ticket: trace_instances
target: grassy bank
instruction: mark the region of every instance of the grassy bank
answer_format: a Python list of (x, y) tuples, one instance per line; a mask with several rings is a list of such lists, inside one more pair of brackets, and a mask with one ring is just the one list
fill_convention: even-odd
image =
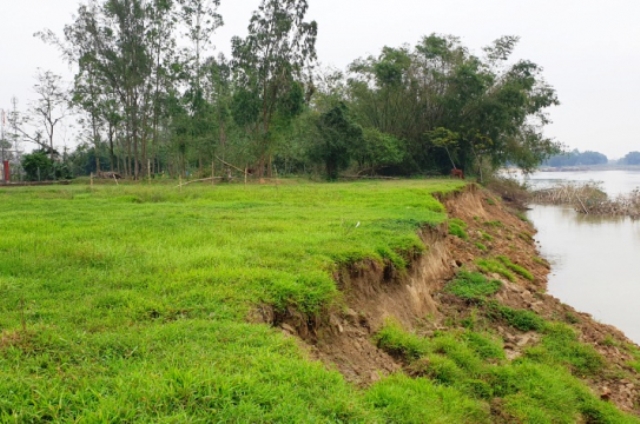
[[(458, 325), (454, 316), (444, 318), (452, 324), (430, 335), (405, 331), (392, 320), (370, 340), (398, 360), (406, 372), (386, 377), (367, 388), (357, 388), (323, 364), (310, 361), (299, 341), (266, 324), (252, 324), (248, 318), (257, 306), (266, 305), (280, 311), (291, 307), (312, 317), (345, 305), (332, 277), (338, 267), (365, 259), (389, 262), (401, 270), (414, 253), (425, 249), (416, 233), (419, 227), (444, 223), (448, 214), (432, 194), (458, 190), (463, 184), (452, 181), (401, 181), (340, 184), (309, 184), (289, 183), (279, 186), (191, 186), (183, 188), (139, 185), (20, 188), (0, 190), (0, 422), (22, 422), (307, 423), (478, 423), (501, 422), (569, 423), (638, 422), (597, 397), (581, 379), (599, 377), (606, 371), (605, 359), (580, 342), (571, 328), (501, 304), (496, 298), (504, 283), (462, 270), (442, 293), (463, 304), (472, 314)], [(539, 333), (540, 340), (514, 361), (505, 357), (505, 342), (495, 330), (495, 325)], [(490, 222), (494, 236), (471, 231), (470, 220), (450, 219), (449, 226), (455, 239), (470, 245), (480, 237), (494, 248), (505, 227)], [(494, 256), (485, 265), (529, 282), (530, 273), (506, 257)]]
[(292, 306), (312, 314), (341, 299), (331, 276), (338, 265), (370, 257), (404, 266), (403, 254), (423, 248), (415, 232), (420, 225), (437, 224), (447, 219), (442, 206), (430, 194), (460, 188), (459, 182), (417, 182), (317, 185), (186, 187), (182, 191), (168, 187), (124, 186), (91, 188), (80, 186), (0, 190), (0, 330), (0, 421), (37, 422), (44, 420), (98, 422), (146, 421), (173, 422), (230, 422), (314, 422), (377, 421), (379, 413), (338, 374), (307, 360), (294, 342), (268, 326), (247, 324), (246, 316), (254, 305)]

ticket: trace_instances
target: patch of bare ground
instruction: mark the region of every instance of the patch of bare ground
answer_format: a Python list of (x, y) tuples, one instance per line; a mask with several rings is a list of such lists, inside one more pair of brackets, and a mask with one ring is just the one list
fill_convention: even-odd
[[(449, 235), (446, 226), (422, 229), (420, 236), (428, 250), (411, 259), (409, 268), (401, 273), (391, 266), (369, 261), (355, 264), (336, 273), (335, 278), (344, 296), (344, 306), (319, 317), (304, 316), (293, 310), (277, 313), (268, 307), (254, 312), (254, 319), (279, 327), (285, 333), (300, 340), (312, 357), (339, 371), (354, 384), (366, 386), (389, 374), (402, 371), (415, 376), (405, 363), (378, 348), (373, 337), (381, 329), (387, 318), (392, 318), (408, 329), (427, 337), (436, 330), (460, 327), (465, 320), (477, 319), (475, 307), (443, 290), (460, 269), (477, 270), (477, 260), (505, 256), (514, 264), (530, 271), (533, 280), (513, 272), (513, 282), (499, 274), (488, 274), (504, 283), (494, 300), (507, 307), (534, 312), (545, 320), (562, 322), (576, 329), (580, 342), (593, 346), (605, 359), (607, 364), (604, 370), (585, 380), (597, 394), (626, 411), (640, 415), (640, 375), (628, 364), (634, 360), (630, 346), (636, 346), (617, 329), (594, 321), (588, 314), (580, 313), (546, 293), (547, 276), (550, 269), (549, 264), (539, 257), (534, 238), (535, 229), (516, 208), (521, 206), (519, 202), (511, 202), (494, 193), (471, 184), (466, 189), (441, 198), (451, 218), (462, 220), (466, 225), (467, 240)], [(487, 317), (481, 317), (483, 329), (502, 337), (507, 358), (513, 361), (541, 341), (543, 335), (534, 331), (524, 332)]]

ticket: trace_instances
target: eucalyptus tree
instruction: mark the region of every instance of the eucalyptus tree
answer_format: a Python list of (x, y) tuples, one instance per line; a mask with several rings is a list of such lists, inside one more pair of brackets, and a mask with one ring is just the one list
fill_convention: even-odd
[(307, 0), (262, 0), (258, 10), (253, 13), (248, 29), (250, 34), (245, 38), (234, 37), (232, 41), (232, 63), (234, 71), (236, 88), (233, 108), (235, 120), (253, 133), (258, 176), (262, 176), (265, 168), (271, 173), (271, 163), (275, 146), (272, 132), (280, 126), (287, 126), (293, 117), (302, 112), (305, 99), (303, 71), (316, 60), (317, 22), (304, 20), (309, 6)]
[(202, 74), (201, 70), (202, 66), (202, 56), (212, 44), (212, 37), (216, 30), (223, 25), (223, 20), (221, 15), (217, 11), (220, 4), (220, 0), (177, 0), (179, 4), (178, 14), (181, 24), (186, 30), (184, 35), (192, 44), (190, 54), (193, 64), (194, 70), (191, 74), (192, 81), (190, 81), (191, 85), (199, 89), (201, 82)]

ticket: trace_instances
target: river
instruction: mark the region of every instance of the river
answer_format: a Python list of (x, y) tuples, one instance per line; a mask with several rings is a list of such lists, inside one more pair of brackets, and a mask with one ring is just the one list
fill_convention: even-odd
[[(580, 311), (589, 313), (598, 321), (613, 325), (623, 331), (630, 339), (640, 344), (640, 222), (627, 219), (607, 219), (591, 217), (578, 214), (570, 207), (534, 205), (527, 215), (539, 232), (536, 237), (542, 254), (552, 265), (548, 286), (549, 293)], [(611, 196), (627, 193), (640, 186), (640, 171), (592, 171), (588, 172), (548, 172), (534, 174), (529, 181), (532, 186), (545, 186), (556, 183), (569, 181), (578, 182), (596, 181), (601, 183), (601, 187)]]

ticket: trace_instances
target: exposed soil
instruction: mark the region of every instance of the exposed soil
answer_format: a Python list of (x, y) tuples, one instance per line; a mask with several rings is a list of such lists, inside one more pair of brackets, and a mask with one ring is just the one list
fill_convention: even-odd
[[(358, 385), (366, 386), (389, 374), (403, 370), (404, 364), (378, 348), (373, 340), (373, 335), (380, 330), (386, 318), (392, 317), (406, 328), (425, 334), (438, 329), (450, 328), (470, 314), (469, 305), (454, 296), (444, 293), (443, 289), (461, 268), (475, 270), (475, 260), (481, 257), (507, 256), (512, 262), (525, 268), (533, 274), (534, 282), (518, 276), (517, 281), (511, 282), (496, 274), (490, 276), (503, 282), (503, 287), (495, 299), (509, 307), (534, 311), (545, 319), (565, 322), (578, 330), (582, 342), (592, 345), (608, 362), (607, 371), (586, 382), (604, 399), (609, 400), (622, 409), (640, 415), (640, 376), (627, 364), (634, 359), (627, 348), (633, 344), (616, 328), (596, 322), (587, 314), (578, 312), (545, 293), (550, 264), (539, 257), (534, 239), (535, 229), (505, 201), (493, 193), (472, 185), (464, 190), (441, 198), (451, 218), (462, 219), (467, 225), (468, 241), (449, 235), (446, 226), (423, 229), (420, 236), (428, 248), (426, 252), (413, 258), (407, 271), (399, 272), (389, 265), (383, 266), (374, 262), (363, 262), (341, 271), (335, 277), (344, 295), (345, 308), (327, 314), (324, 318), (303, 316), (292, 310), (278, 315), (268, 308), (258, 312), (259, 320), (279, 326), (286, 333), (299, 338), (309, 350), (311, 356), (338, 370), (350, 381)], [(523, 333), (495, 322), (486, 324), (503, 338), (507, 359), (516, 359), (528, 347), (537, 343), (542, 336), (534, 332)]]

